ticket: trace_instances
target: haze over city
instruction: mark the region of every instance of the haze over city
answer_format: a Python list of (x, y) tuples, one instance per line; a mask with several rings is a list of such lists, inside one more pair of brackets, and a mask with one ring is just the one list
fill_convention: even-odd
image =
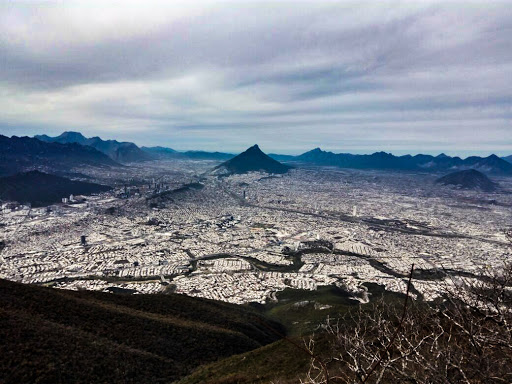
[(419, 153), (461, 155), (509, 155), (512, 151), (511, 117), (512, 95), (507, 79), (512, 78), (512, 49), (511, 45), (512, 9), (508, 1), (469, 2), (389, 1), (375, 3), (367, 1), (233, 2), (198, 1), (124, 2), (122, 7), (112, 1), (20, 2), (5, 1), (0, 5), (0, 134), (8, 135), (58, 134), (66, 130), (80, 131), (86, 135), (134, 142), (141, 146), (165, 145), (179, 150), (196, 149), (237, 153), (256, 142), (268, 152), (299, 154), (318, 146), (335, 152), (370, 153), (382, 150), (396, 154)]

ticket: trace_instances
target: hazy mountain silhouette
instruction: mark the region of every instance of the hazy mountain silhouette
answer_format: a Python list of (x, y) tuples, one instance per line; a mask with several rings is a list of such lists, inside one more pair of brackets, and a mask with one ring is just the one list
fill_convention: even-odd
[(180, 154), (190, 159), (205, 160), (226, 160), (234, 158), (235, 156), (234, 154), (219, 152), (196, 151), (193, 150), (191, 151), (180, 152)]
[[(51, 137), (47, 135), (39, 135), (34, 138), (47, 142), (68, 144), (75, 143), (92, 147), (106, 154), (112, 159), (119, 162), (133, 162), (157, 159), (181, 159), (214, 160), (222, 161), (233, 160), (233, 162), (227, 161), (216, 169), (217, 173), (223, 168), (228, 173), (244, 173), (250, 171), (261, 170), (271, 173), (283, 173), (288, 170), (282, 167), (288, 167), (278, 161), (305, 162), (321, 165), (360, 169), (409, 170), (438, 172), (471, 169), (475, 169), (487, 174), (512, 175), (512, 156), (501, 158), (495, 155), (484, 157), (472, 156), (465, 159), (458, 157), (450, 157), (443, 153), (437, 156), (419, 154), (415, 155), (396, 156), (390, 153), (378, 152), (367, 155), (357, 155), (346, 153), (334, 153), (317, 148), (297, 156), (275, 154), (265, 155), (256, 145), (247, 150), (249, 157), (243, 153), (237, 156), (229, 153), (200, 151), (186, 151), (182, 152), (161, 146), (140, 148), (130, 142), (119, 142), (115, 140), (103, 140), (99, 137), (87, 138), (78, 132), (67, 131), (56, 137)], [(241, 159), (237, 159), (240, 155), (244, 155)], [(268, 161), (273, 159), (276, 163)]]
[(60, 171), (72, 168), (86, 165), (99, 167), (114, 166), (121, 166), (104, 154), (94, 148), (74, 143), (69, 144), (53, 143), (46, 142), (33, 138), (12, 136), (11, 138), (0, 135), (0, 176), (12, 174), (36, 168), (43, 169), (56, 169)]
[(80, 133), (71, 131), (67, 131), (56, 137), (51, 137), (47, 135), (37, 135), (33, 137), (43, 141), (50, 142), (57, 142), (62, 144), (75, 143), (85, 145), (88, 139)]
[(470, 169), (451, 173), (436, 180), (439, 184), (456, 186), (462, 189), (474, 189), (489, 192), (495, 191), (499, 185), (492, 181), (484, 174), (474, 169)]
[(291, 167), (283, 164), (273, 159), (261, 151), (258, 145), (254, 145), (245, 151), (220, 165), (215, 168), (213, 172), (220, 174), (239, 174), (254, 171), (259, 171), (269, 173), (274, 173), (279, 174), (286, 173)]
[(114, 160), (122, 163), (143, 161), (152, 160), (153, 158), (151, 155), (142, 150), (136, 145), (130, 142), (119, 142), (116, 140), (103, 140), (99, 137), (87, 138), (78, 132), (67, 131), (56, 137), (50, 137), (46, 135), (39, 135), (33, 136), (37, 139), (48, 142), (54, 142), (66, 144), (69, 143), (76, 143), (82, 145), (90, 146), (104, 153)]
[(41, 172), (35, 170), (27, 172), (0, 178), (0, 200), (7, 201), (16, 201), (20, 203), (31, 203), (33, 207), (46, 206), (55, 203), (60, 202), (62, 198), (71, 195), (86, 195), (94, 193), (104, 192), (112, 189), (111, 187), (93, 183), (79, 181), (75, 181), (62, 177)]
[(512, 175), (512, 164), (511, 164), (495, 155), (491, 155), (485, 158), (474, 156), (463, 159), (456, 157), (452, 157), (442, 154), (435, 156), (418, 154), (414, 156), (409, 155), (401, 156), (395, 156), (389, 153), (381, 152), (374, 153), (370, 155), (336, 154), (332, 152), (323, 151), (319, 148), (316, 148), (294, 158), (293, 161), (307, 162), (316, 164), (361, 169), (415, 170), (436, 171), (475, 169), (486, 173), (506, 175)]
[(158, 159), (162, 159), (173, 158), (178, 152), (171, 148), (157, 146), (155, 147), (141, 147), (140, 149), (145, 152), (152, 156), (153, 158)]
[(511, 163), (512, 163), (512, 155), (508, 156), (501, 158), (508, 162)]
[(219, 152), (195, 151), (194, 150), (181, 152), (170, 148), (162, 147), (158, 146), (156, 147), (141, 147), (142, 150), (150, 154), (155, 158), (160, 159), (185, 159), (208, 160), (220, 160), (224, 161), (233, 158), (235, 155), (228, 153)]

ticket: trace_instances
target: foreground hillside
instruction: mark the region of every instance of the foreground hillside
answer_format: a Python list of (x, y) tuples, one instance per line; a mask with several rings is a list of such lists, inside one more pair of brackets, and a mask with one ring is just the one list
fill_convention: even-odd
[[(442, 299), (429, 303), (418, 300), (411, 300), (408, 295), (400, 297), (385, 293), (379, 296), (376, 291), (369, 286), (372, 299), (368, 304), (343, 308), (342, 301), (333, 301), (333, 296), (326, 302), (329, 295), (317, 296), (314, 301), (324, 304), (313, 308), (325, 307), (328, 301), (338, 313), (324, 313), (327, 317), (320, 323), (313, 321), (309, 323), (317, 325), (313, 331), (301, 338), (289, 337), (267, 346), (201, 367), (192, 374), (180, 380), (178, 384), (198, 384), (202, 383), (219, 384), (307, 383), (314, 384), (337, 383), (349, 384), (358, 383), (388, 384), (403, 383), (512, 383), (512, 294), (512, 267), (509, 263), (504, 268), (480, 275), (477, 280), (458, 279), (460, 285), (454, 290), (447, 288)], [(278, 308), (280, 312), (301, 312), (303, 319), (313, 320), (307, 304), (293, 310), (296, 305)], [(409, 279), (407, 291), (412, 287)]]
[(0, 178), (0, 200), (12, 201), (16, 201), (20, 203), (30, 202), (33, 207), (43, 206), (55, 203), (60, 202), (62, 198), (72, 194), (77, 195), (86, 195), (108, 191), (112, 189), (111, 187), (93, 183), (71, 180), (66, 178), (34, 170), (27, 172)]
[(97, 382), (122, 383), (144, 383), (171, 382), (185, 375), (199, 365), (232, 355), (245, 352), (276, 340), (273, 329), (284, 332), (279, 324), (266, 320), (249, 309), (227, 304), (173, 294), (147, 296), (65, 291), (21, 284), (0, 280), (0, 364), (0, 383), (38, 382), (43, 383)]

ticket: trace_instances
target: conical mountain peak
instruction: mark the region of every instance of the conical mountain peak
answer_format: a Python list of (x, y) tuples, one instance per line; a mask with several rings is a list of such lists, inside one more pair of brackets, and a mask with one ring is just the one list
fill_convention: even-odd
[(484, 191), (491, 192), (497, 189), (498, 185), (492, 181), (484, 174), (474, 169), (469, 169), (467, 170), (459, 171), (451, 173), (436, 180), (436, 183), (447, 185), (455, 186), (462, 189), (478, 189)]
[(261, 150), (257, 144), (254, 145), (235, 157), (223, 163), (219, 166), (215, 168), (216, 173), (223, 170), (228, 174), (236, 174), (245, 173), (253, 171), (257, 171), (271, 173), (286, 173), (291, 167), (283, 164), (271, 158), (263, 152)]
[(260, 154), (264, 154), (261, 150), (257, 144), (254, 145), (250, 147), (245, 151), (243, 153)]

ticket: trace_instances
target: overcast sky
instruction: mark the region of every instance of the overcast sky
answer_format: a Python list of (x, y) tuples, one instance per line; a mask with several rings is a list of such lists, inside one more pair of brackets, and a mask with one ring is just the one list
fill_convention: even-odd
[(316, 147), (337, 152), (368, 153), (382, 150), (395, 153), (512, 154), (512, 1), (439, 2), (415, 1), (310, 1), (162, 1), (10, 1), (0, 0), (0, 134), (9, 135), (59, 134), (65, 130), (77, 130), (87, 135), (135, 142), (140, 145), (161, 145), (179, 149), (199, 149), (237, 152), (257, 142), (265, 152), (300, 153)]

